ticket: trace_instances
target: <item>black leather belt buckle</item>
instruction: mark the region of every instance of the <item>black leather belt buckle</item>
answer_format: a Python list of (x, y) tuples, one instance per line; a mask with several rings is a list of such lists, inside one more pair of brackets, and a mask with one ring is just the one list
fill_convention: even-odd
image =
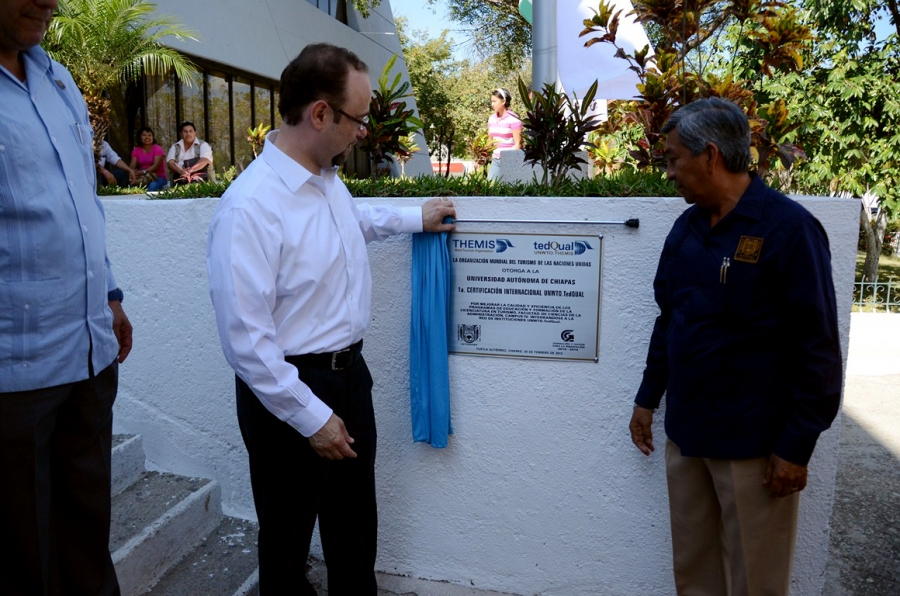
[(352, 346), (332, 353), (331, 364), (331, 370), (336, 371), (345, 369), (352, 365), (355, 359), (355, 353)]

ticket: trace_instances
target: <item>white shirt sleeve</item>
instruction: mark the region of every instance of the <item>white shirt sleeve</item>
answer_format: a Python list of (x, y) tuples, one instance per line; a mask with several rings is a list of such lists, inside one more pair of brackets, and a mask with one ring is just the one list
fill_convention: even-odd
[(177, 143), (172, 145), (168, 151), (165, 159), (166, 163), (175, 160), (175, 150)]
[(106, 141), (102, 141), (100, 154), (98, 162), (101, 166), (110, 169), (117, 164), (120, 158)]
[(423, 231), (422, 212), (422, 207), (404, 207), (400, 208), (389, 205), (381, 205), (359, 204), (355, 208), (366, 243), (376, 240), (382, 240), (392, 235), (403, 233), (417, 233)]
[(200, 157), (207, 159), (212, 163), (213, 161), (213, 152), (211, 146), (205, 142), (200, 143)]
[(245, 210), (232, 208), (224, 211), (214, 221), (210, 232), (207, 256), (207, 266), (210, 283), (210, 293), (214, 307), (224, 355), (239, 377), (247, 383), (264, 406), (274, 415), (308, 437), (320, 430), (331, 416), (332, 410), (313, 393), (299, 378), (296, 368), (285, 361), (284, 351), (276, 341), (276, 326), (272, 316), (276, 300), (276, 278), (279, 268), (279, 243), (283, 234), (280, 222), (250, 217)]

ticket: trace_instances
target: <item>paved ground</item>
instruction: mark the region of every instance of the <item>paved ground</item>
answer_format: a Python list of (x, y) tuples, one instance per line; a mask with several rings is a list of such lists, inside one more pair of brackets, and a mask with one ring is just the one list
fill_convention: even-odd
[(875, 315), (854, 315), (851, 330), (851, 341), (844, 397), (842, 428), (835, 508), (832, 516), (831, 553), (823, 596), (900, 596), (900, 315)]
[[(832, 519), (830, 554), (823, 596), (900, 596), (900, 315), (853, 315), (845, 391), (836, 498)], [(488, 593), (456, 586), (429, 583), (428, 587), (417, 588), (412, 592), (392, 591), (384, 584), (378, 596), (480, 596)], [(321, 596), (327, 596), (327, 591), (320, 589)]]

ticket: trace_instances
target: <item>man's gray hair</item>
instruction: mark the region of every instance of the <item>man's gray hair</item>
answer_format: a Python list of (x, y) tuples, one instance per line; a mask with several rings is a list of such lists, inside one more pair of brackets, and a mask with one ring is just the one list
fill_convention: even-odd
[(703, 152), (708, 143), (715, 145), (723, 157), (724, 164), (728, 171), (735, 173), (747, 172), (750, 164), (750, 130), (747, 116), (737, 105), (730, 101), (714, 97), (714, 98), (696, 100), (676, 111), (662, 128), (662, 133), (668, 133), (674, 129), (678, 131), (681, 141), (691, 152), (695, 156)]

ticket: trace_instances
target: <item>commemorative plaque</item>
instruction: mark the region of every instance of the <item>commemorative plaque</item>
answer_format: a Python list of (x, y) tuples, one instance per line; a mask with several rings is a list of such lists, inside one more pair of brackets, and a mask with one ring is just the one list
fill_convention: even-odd
[(598, 361), (601, 236), (543, 234), (455, 233), (450, 235), (451, 279), (451, 324), (449, 346), (450, 353), (548, 359)]

